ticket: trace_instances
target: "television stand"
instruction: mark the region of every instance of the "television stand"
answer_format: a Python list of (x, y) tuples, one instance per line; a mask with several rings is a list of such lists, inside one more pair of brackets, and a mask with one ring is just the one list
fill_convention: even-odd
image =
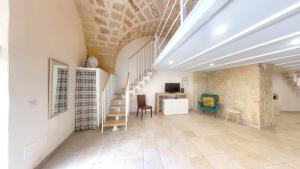
[(158, 114), (163, 114), (163, 100), (166, 99), (185, 99), (183, 98), (187, 99), (188, 97), (187, 93), (155, 93), (155, 113)]

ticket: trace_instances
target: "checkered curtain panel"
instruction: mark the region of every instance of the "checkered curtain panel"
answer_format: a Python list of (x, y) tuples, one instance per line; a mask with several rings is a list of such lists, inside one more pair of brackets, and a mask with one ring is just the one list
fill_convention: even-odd
[(96, 90), (96, 71), (88, 70), (77, 70), (76, 75), (76, 94), (75, 99), (76, 97), (75, 106), (75, 130), (78, 131), (82, 131), (92, 129), (96, 129), (97, 127), (97, 102), (96, 95), (97, 97)]
[(56, 114), (67, 111), (68, 105), (68, 69), (64, 68), (58, 68), (57, 71), (57, 79), (56, 92), (55, 101), (54, 110), (54, 114)]

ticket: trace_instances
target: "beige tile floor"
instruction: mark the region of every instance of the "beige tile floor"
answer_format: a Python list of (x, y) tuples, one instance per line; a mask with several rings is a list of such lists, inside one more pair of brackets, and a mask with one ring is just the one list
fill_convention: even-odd
[(106, 130), (104, 134), (98, 131), (92, 131), (76, 133), (69, 138), (58, 150), (56, 153), (43, 168), (46, 169), (296, 169), (300, 169), (300, 113), (285, 113), (276, 117), (277, 125), (275, 128), (261, 130), (225, 121), (220, 118), (216, 118), (194, 112), (192, 112), (187, 115), (181, 115), (167, 116), (155, 115), (152, 119), (148, 116), (142, 121), (133, 114), (130, 117), (128, 131), (126, 132), (122, 130), (117, 132)]

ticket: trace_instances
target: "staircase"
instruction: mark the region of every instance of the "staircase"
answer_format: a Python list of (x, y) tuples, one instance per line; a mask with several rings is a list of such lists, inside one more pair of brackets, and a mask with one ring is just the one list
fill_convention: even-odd
[(156, 33), (154, 37), (144, 44), (136, 51), (132, 55), (129, 59), (129, 72), (128, 74), (124, 92), (122, 93), (116, 93), (115, 86), (115, 78), (113, 74), (110, 77), (102, 93), (102, 133), (105, 127), (113, 127), (113, 130), (118, 130), (119, 127), (125, 126), (125, 130), (127, 130), (128, 123), (129, 109), (129, 104), (130, 94), (134, 95), (142, 89), (150, 79), (153, 74), (153, 63), (157, 58), (159, 53), (165, 48), (169, 41), (177, 30), (184, 22), (189, 13), (193, 10), (193, 7), (199, 2), (194, 0), (169, 0), (166, 6), (158, 26)]
[(152, 65), (159, 55), (167, 45), (169, 41), (175, 33), (180, 27), (184, 22), (187, 17), (195, 7), (199, 1), (195, 0), (168, 0), (167, 2), (159, 23), (154, 37), (149, 41), (143, 45), (130, 57), (130, 62), (129, 69), (131, 76), (129, 80), (129, 89), (131, 94), (135, 94), (136, 92), (141, 90), (149, 80), (153, 73), (153, 69)]
[(151, 76), (152, 76), (153, 72), (152, 64), (153, 64), (156, 58), (157, 54), (157, 50), (156, 44), (157, 46), (157, 41), (154, 39), (152, 39), (147, 42), (140, 48), (130, 57), (129, 66), (130, 76), (131, 74), (129, 81), (129, 90), (131, 94), (136, 94), (136, 92), (140, 91), (143, 86), (149, 81)]
[(287, 73), (283, 73), (283, 75), (287, 81), (289, 85), (293, 88), (297, 95), (298, 96), (300, 97), (300, 72), (291, 72)]
[(122, 93), (116, 93), (115, 86), (115, 78), (113, 74), (109, 77), (108, 81), (103, 91), (102, 92), (102, 125), (101, 130), (103, 134), (104, 128), (110, 127), (113, 127), (113, 131), (117, 131), (120, 127), (125, 127), (125, 130), (127, 130), (128, 123), (129, 109), (129, 85), (128, 87), (129, 72), (128, 74), (127, 81), (125, 87), (126, 90)]

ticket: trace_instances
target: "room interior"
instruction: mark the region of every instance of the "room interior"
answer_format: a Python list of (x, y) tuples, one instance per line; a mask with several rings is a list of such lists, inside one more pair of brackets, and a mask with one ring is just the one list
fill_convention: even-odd
[(283, 1), (261, 0), (126, 0), (29, 0), (25, 1), (9, 0), (0, 0), (0, 95), (1, 107), (0, 129), (3, 134), (1, 141), (0, 164), (1, 168), (17, 169), (198, 169), (236, 169), (300, 169), (300, 24), (300, 2), (296, 0)]

